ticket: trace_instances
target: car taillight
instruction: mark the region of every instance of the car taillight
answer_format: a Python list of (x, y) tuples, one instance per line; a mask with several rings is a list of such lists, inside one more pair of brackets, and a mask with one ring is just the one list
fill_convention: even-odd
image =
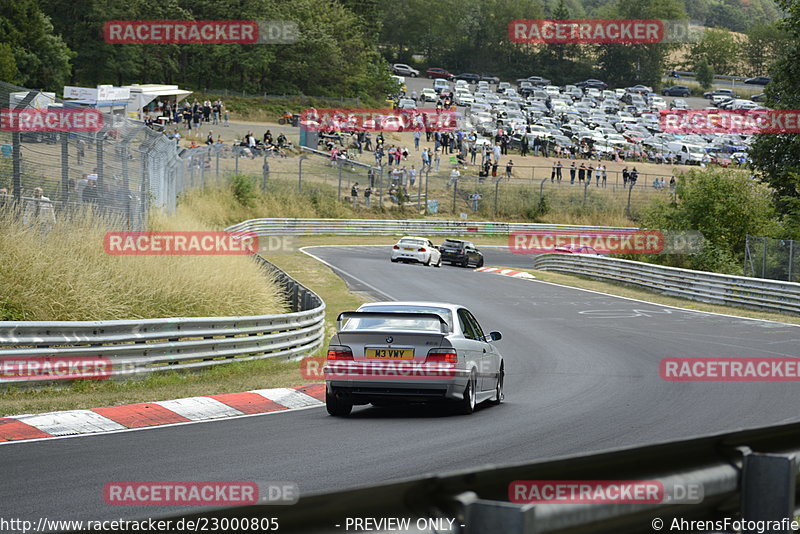
[(398, 245), (394, 245), (393, 248), (394, 250), (398, 250), (401, 248)]
[(434, 349), (430, 350), (426, 358), (426, 363), (457, 363), (457, 354), (455, 350), (451, 348), (449, 349)]
[(420, 248), (419, 247), (418, 252), (426, 252), (426, 250), (423, 246), (422, 248)]
[(343, 346), (332, 346), (328, 348), (327, 356), (327, 360), (339, 360), (337, 361), (346, 360), (354, 360), (352, 351), (349, 347)]

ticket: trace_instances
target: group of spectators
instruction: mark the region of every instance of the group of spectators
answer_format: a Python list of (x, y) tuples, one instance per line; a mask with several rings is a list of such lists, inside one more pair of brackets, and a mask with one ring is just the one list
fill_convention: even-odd
[[(202, 104), (196, 100), (190, 104), (186, 102), (181, 106), (166, 102), (156, 101), (152, 107), (157, 116), (155, 120), (177, 125), (184, 124), (187, 130), (200, 129), (205, 122), (214, 125), (229, 126), (229, 113), (224, 103), (220, 98), (215, 101), (205, 100)], [(145, 122), (153, 123), (153, 116), (149, 114), (145, 117)]]
[[(268, 128), (261, 139), (256, 138), (253, 132), (249, 131), (237, 145), (243, 154), (247, 157), (253, 159), (257, 156), (276, 155), (282, 157), (287, 157), (286, 149), (290, 149), (292, 146), (285, 135), (281, 132), (275, 139), (272, 133)], [(214, 140), (209, 137), (212, 144)]]

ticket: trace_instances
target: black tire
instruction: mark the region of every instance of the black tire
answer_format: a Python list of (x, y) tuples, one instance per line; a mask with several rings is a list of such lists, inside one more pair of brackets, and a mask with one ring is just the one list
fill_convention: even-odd
[(400, 260), (396, 259), (391, 259), (390, 261), (394, 263), (396, 263)]
[(491, 400), (491, 405), (497, 405), (501, 404), (504, 398), (504, 364), (501, 362), (498, 381), (496, 387), (495, 398)]
[(484, 260), (482, 257), (476, 265), (476, 268), (479, 268), (484, 266)]
[(431, 259), (430, 255), (425, 263), (424, 261), (424, 265), (426, 266), (430, 266), (431, 264)]
[(440, 268), (441, 268), (442, 264), (442, 262), (441, 255), (438, 261), (435, 265), (435, 267)]
[(461, 263), (460, 266), (464, 268), (468, 268), (469, 266), (469, 258), (465, 258)]
[(279, 124), (281, 125), (285, 125), (286, 123), (286, 122), (285, 118), (280, 118), (278, 121)]
[(331, 396), (326, 390), (326, 408), (330, 416), (334, 416), (343, 417), (347, 416), (351, 413), (353, 405), (352, 402), (349, 402), (335, 396)]
[(418, 77), (417, 76), (415, 73), (411, 73), (411, 77), (414, 78)]
[(475, 388), (476, 378), (474, 372), (470, 377), (470, 379), (464, 391), (464, 397), (462, 400), (458, 401), (456, 409), (457, 413), (463, 415), (470, 415), (474, 412), (476, 405)]

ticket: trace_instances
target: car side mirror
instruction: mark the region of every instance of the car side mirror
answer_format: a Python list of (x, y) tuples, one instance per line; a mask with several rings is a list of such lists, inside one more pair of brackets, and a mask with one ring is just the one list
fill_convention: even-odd
[(490, 338), (489, 341), (498, 341), (502, 339), (502, 335), (501, 332), (497, 331), (491, 331), (488, 337)]

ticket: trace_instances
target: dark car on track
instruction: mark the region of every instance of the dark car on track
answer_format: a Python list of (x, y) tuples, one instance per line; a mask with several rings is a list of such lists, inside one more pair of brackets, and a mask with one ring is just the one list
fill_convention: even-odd
[(482, 254), (475, 246), (472, 242), (455, 239), (447, 239), (438, 247), (441, 253), (442, 262), (446, 262), (463, 267), (475, 266), (473, 267), (482, 267), (484, 263), (484, 259)]
[(481, 76), (477, 74), (471, 73), (463, 73), (453, 77), (453, 80), (464, 80), (470, 83), (476, 83), (481, 80)]
[(770, 84), (771, 78), (767, 76), (759, 76), (757, 77), (749, 78), (744, 81), (745, 84), (758, 85), (765, 85)]
[(668, 87), (662, 90), (662, 96), (683, 97), (689, 97), (691, 93), (690, 89), (686, 86), (680, 85), (676, 85), (671, 87)]
[(441, 68), (434, 67), (427, 69), (426, 74), (428, 78), (433, 79), (444, 79), (448, 80), (452, 79), (454, 75), (445, 69)]

